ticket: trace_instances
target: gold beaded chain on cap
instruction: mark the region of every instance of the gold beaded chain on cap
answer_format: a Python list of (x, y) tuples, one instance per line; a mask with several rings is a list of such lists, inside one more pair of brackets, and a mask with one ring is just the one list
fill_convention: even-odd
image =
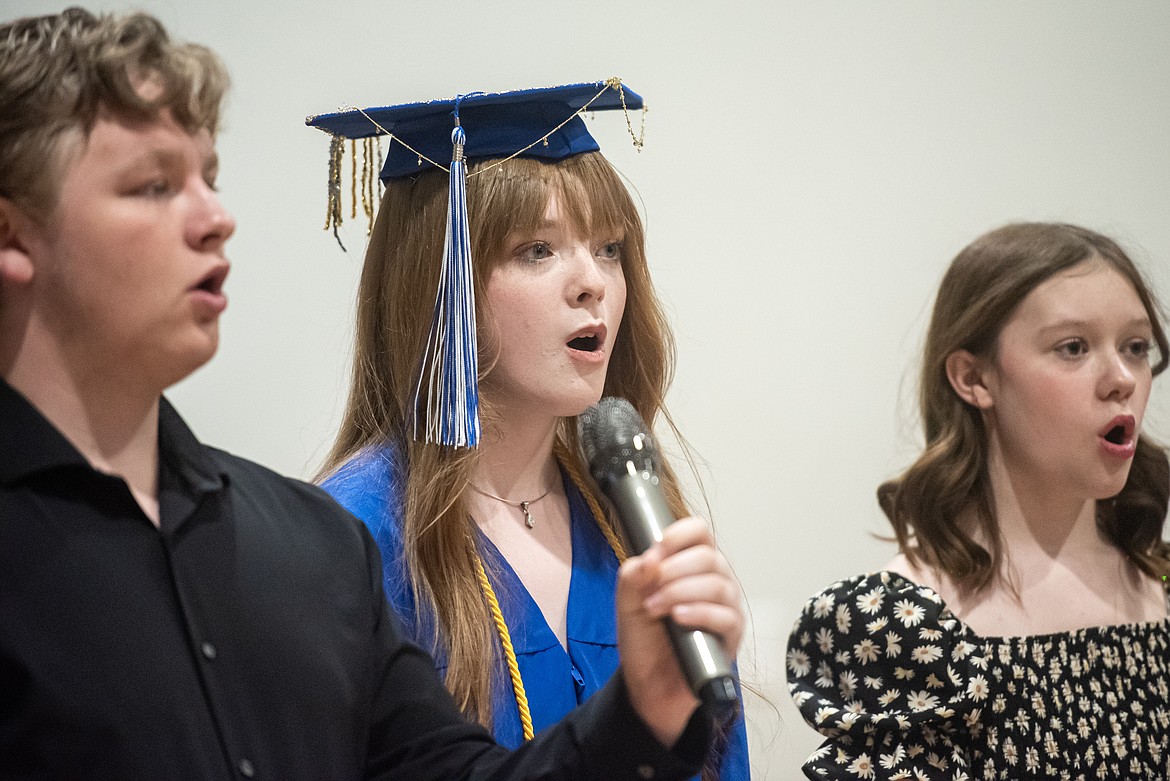
[[(342, 108), (338, 111), (357, 111), (367, 118), (382, 134), (363, 139), (362, 160), (360, 175), (357, 161), (356, 140), (351, 140), (350, 149), (351, 167), (351, 219), (356, 219), (359, 181), (363, 211), (367, 219), (367, 236), (372, 232), (377, 203), (380, 199), (383, 187), (379, 177), (383, 160), (381, 145), (381, 135), (387, 136), (390, 142), (399, 144), (417, 156), (419, 165), (424, 161), (448, 173), (449, 167), (430, 159), (387, 130), (362, 109), (350, 106)], [(539, 144), (548, 145), (548, 137), (560, 129), (577, 115), (586, 113), (590, 105), (611, 89), (618, 91), (629, 134), (634, 147), (639, 151), (643, 148), (647, 107), (642, 107), (639, 132), (635, 135), (620, 78), (613, 77), (605, 81), (599, 92), (578, 110), (528, 145), (508, 156), (467, 175), (471, 178), (509, 161)], [(342, 172), (345, 157), (344, 138), (333, 134), (331, 140), (328, 173), (328, 198), (325, 230), (333, 229), (335, 236), (342, 223)]]
[[(534, 732), (528, 700), (511, 637), (496, 595), (484, 568), (480, 557), (475, 555), (475, 564), (480, 585), (499, 638), (519, 714), (524, 741), (532, 740)], [(576, 460), (569, 452), (567, 446), (558, 440), (554, 447), (554, 452), (561, 467), (585, 499), (590, 511), (614, 553), (619, 563), (624, 562), (627, 556), (625, 549), (611, 521), (587, 485)]]

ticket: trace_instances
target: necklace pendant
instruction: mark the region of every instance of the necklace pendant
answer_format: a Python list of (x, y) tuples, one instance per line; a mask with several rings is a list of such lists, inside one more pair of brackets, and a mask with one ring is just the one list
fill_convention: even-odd
[(532, 529), (534, 528), (534, 520), (529, 510), (530, 501), (520, 501), (519, 506), (525, 517), (525, 524), (527, 528)]

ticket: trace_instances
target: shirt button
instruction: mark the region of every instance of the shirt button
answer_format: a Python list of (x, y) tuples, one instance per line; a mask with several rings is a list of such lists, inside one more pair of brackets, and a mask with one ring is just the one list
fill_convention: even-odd
[(636, 772), (640, 778), (648, 781), (655, 777), (655, 772), (652, 766), (646, 764), (638, 765)]
[(246, 758), (242, 758), (238, 764), (239, 773), (246, 778), (252, 778), (255, 772), (253, 764)]
[(218, 654), (214, 644), (204, 641), (201, 646), (201, 651), (204, 657), (209, 660), (214, 660)]

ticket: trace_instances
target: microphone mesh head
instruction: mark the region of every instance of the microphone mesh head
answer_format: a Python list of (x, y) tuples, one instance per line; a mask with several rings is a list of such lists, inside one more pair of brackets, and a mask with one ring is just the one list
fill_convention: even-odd
[(584, 457), (595, 477), (614, 459), (628, 459), (647, 460), (656, 464), (657, 452), (647, 426), (633, 406), (625, 398), (605, 397), (579, 415), (577, 420), (578, 434)]

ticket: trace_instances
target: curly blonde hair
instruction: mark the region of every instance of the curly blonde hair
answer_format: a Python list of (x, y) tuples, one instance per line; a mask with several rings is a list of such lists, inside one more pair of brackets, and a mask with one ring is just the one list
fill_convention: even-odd
[[(208, 130), (214, 137), (219, 127), (221, 106), (229, 84), (227, 72), (218, 56), (204, 46), (173, 42), (158, 19), (143, 13), (97, 16), (79, 8), (70, 8), (59, 14), (18, 19), (0, 26), (0, 196), (17, 204), (35, 219), (44, 220), (54, 208), (65, 163), (74, 144), (87, 137), (102, 109), (128, 119), (149, 120), (166, 108), (186, 131)], [(147, 80), (161, 88), (149, 98), (143, 97), (138, 88)]]

